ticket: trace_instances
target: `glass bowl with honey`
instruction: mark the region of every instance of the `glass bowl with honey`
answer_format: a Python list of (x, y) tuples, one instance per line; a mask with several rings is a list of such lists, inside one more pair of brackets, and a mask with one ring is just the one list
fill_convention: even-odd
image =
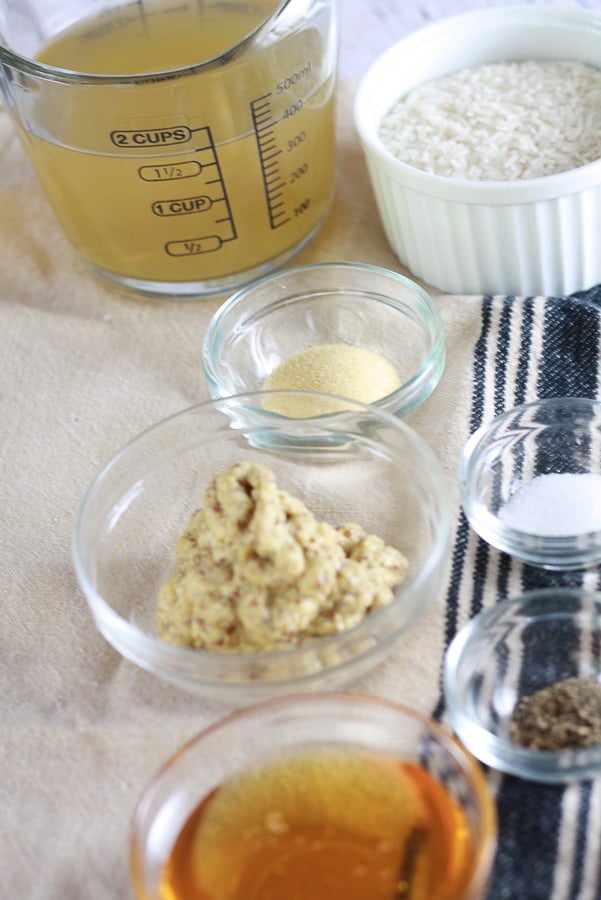
[[(420, 285), (393, 271), (365, 264), (345, 262), (328, 262), (284, 270), (256, 282), (233, 295), (215, 313), (206, 332), (201, 351), (202, 367), (213, 398), (255, 390), (310, 390), (336, 394), (373, 405), (406, 419), (433, 393), (443, 373), (446, 355), (443, 317), (433, 299)], [(290, 414), (290, 405), (282, 407), (282, 413)]]
[(601, 593), (580, 588), (556, 586), (534, 590), (507, 599), (477, 615), (460, 630), (448, 648), (445, 659), (443, 681), (450, 724), (461, 741), (480, 761), (496, 769), (528, 780), (549, 783), (562, 783), (596, 777), (601, 770)]
[[(96, 475), (82, 502), (76, 520), (73, 547), (75, 570), (96, 626), (107, 641), (129, 661), (176, 686), (197, 695), (236, 704), (253, 702), (269, 695), (344, 687), (377, 666), (423, 615), (443, 590), (450, 550), (450, 515), (446, 474), (428, 445), (405, 421), (362, 403), (334, 411), (327, 405), (337, 398), (315, 393), (262, 391), (200, 403), (152, 426), (114, 454)], [(285, 400), (320, 408), (321, 415), (306, 418), (286, 417), (272, 410)]]
[(145, 789), (134, 814), (130, 858), (134, 887), (139, 900), (168, 897), (172, 900), (353, 900), (472, 900), (483, 895), (497, 842), (495, 806), (479, 764), (439, 725), (407, 707), (374, 697), (328, 692), (273, 699), (231, 714), (193, 739), (166, 763)]

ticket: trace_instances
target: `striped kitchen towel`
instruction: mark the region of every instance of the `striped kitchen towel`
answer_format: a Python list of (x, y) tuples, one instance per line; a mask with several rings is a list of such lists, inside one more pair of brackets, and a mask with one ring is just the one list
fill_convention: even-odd
[[(486, 297), (482, 300), (480, 330), (474, 349), (470, 425), (471, 432), (505, 409), (539, 398), (558, 396), (601, 397), (601, 286), (569, 297), (545, 298)], [(497, 797), (500, 829), (499, 844), (488, 895), (489, 900), (594, 900), (601, 897), (601, 779), (563, 786), (537, 784), (490, 771), (489, 778)], [(550, 572), (523, 564), (491, 548), (473, 532), (462, 512), (457, 523), (445, 612), (445, 647), (469, 617), (505, 598), (527, 590), (561, 584), (601, 589), (601, 568), (575, 573)], [(437, 717), (447, 722), (442, 695), (434, 712)]]

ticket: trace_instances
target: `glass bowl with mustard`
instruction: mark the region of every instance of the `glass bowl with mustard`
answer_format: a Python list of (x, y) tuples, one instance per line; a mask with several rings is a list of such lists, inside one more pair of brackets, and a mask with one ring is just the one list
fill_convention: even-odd
[(497, 828), (494, 801), (479, 764), (437, 723), (408, 708), (372, 696), (326, 692), (273, 699), (231, 714), (196, 736), (161, 768), (145, 789), (134, 813), (130, 856), (133, 885), (139, 900), (160, 896), (180, 900), (201, 897), (232, 900), (259, 898), (330, 900), (388, 900), (395, 898), (482, 898), (494, 856)]
[[(194, 694), (242, 704), (267, 695), (345, 686), (374, 667), (413, 626), (437, 596), (446, 575), (450, 538), (449, 502), (445, 474), (428, 445), (407, 423), (379, 409), (349, 401), (344, 409), (322, 409), (337, 398), (318, 393), (260, 391), (201, 403), (152, 426), (118, 451), (99, 471), (81, 503), (75, 526), (73, 548), (75, 571), (99, 631), (129, 661)], [(283, 416), (273, 409), (290, 402), (321, 408), (321, 415), (304, 418)]]
[(601, 593), (573, 587), (551, 587), (534, 590), (508, 599), (478, 614), (459, 631), (447, 650), (443, 673), (444, 690), (450, 723), (462, 743), (482, 762), (498, 770), (537, 782), (560, 783), (595, 777), (601, 770)]
[(414, 282), (388, 269), (357, 263), (332, 262), (279, 271), (237, 292), (216, 311), (206, 332), (201, 353), (203, 370), (213, 398), (255, 390), (311, 390), (334, 394), (373, 405), (406, 419), (428, 398), (440, 380), (446, 362), (443, 318), (431, 296)]

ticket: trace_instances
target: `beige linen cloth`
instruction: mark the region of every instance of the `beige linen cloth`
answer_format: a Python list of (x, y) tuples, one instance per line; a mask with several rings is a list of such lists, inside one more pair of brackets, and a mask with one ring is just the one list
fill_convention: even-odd
[[(93, 277), (68, 245), (12, 131), (6, 112), (0, 109), (0, 394), (2, 547), (0, 557), (1, 665), (0, 895), (26, 900), (111, 900), (132, 897), (127, 863), (130, 817), (140, 793), (158, 766), (191, 736), (226, 713), (225, 706), (183, 694), (123, 660), (98, 634), (73, 573), (70, 544), (76, 511), (87, 485), (108, 456), (142, 429), (172, 413), (209, 397), (198, 358), (201, 341), (210, 318), (224, 298), (190, 302), (157, 302), (128, 294)], [(399, 269), (380, 225), (352, 122), (350, 85), (342, 84), (340, 96), (336, 201), (323, 232), (294, 264), (335, 260), (359, 261)], [(442, 383), (410, 422), (437, 452), (447, 474), (455, 521), (459, 511), (455, 475), (459, 454), (468, 432), (472, 351), (480, 329), (479, 299), (439, 296), (437, 300), (445, 320), (449, 357)], [(436, 703), (444, 638), (444, 603), (438, 600), (423, 620), (382, 666), (354, 686), (430, 711)]]

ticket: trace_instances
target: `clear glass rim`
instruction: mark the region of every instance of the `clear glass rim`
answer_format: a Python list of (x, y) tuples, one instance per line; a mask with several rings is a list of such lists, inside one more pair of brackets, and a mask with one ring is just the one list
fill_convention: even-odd
[(7, 65), (21, 72), (50, 81), (76, 85), (80, 84), (93, 85), (151, 84), (158, 81), (175, 79), (221, 67), (226, 62), (230, 61), (261, 41), (264, 34), (282, 14), (295, 0), (281, 0), (273, 11), (240, 40), (217, 55), (186, 66), (132, 74), (126, 73), (105, 74), (82, 72), (50, 65), (22, 55), (9, 48), (0, 33), (0, 65)]
[[(187, 681), (196, 688), (203, 685), (216, 687), (232, 694), (249, 688), (246, 670), (259, 663), (290, 662), (291, 667), (299, 660), (332, 646), (346, 649), (349, 655), (343, 660), (300, 675), (289, 671), (281, 678), (258, 679), (250, 685), (258, 693), (271, 691), (288, 684), (309, 684), (323, 677), (324, 673), (352, 668), (358, 660), (387, 645), (410, 627), (425, 610), (414, 611), (399, 625), (397, 607), (402, 598), (409, 603), (428, 586), (441, 579), (450, 548), (450, 504), (442, 466), (426, 441), (404, 421), (385, 411), (340, 396), (308, 391), (257, 391), (202, 402), (177, 412), (153, 424), (134, 437), (113, 454), (99, 470), (85, 492), (77, 511), (72, 536), (72, 559), (77, 579), (100, 630), (107, 637), (100, 623), (109, 624), (112, 638), (119, 637), (119, 651), (138, 665), (168, 677), (175, 673), (178, 681)], [(423, 566), (409, 582), (401, 584), (400, 595), (387, 606), (373, 611), (370, 616), (353, 628), (291, 649), (258, 653), (220, 654), (172, 645), (141, 630), (116, 612), (108, 601), (95, 588), (86, 563), (87, 556), (83, 534), (86, 517), (97, 492), (102, 491), (104, 480), (133, 447), (140, 444), (167, 424), (211, 409), (227, 414), (228, 408), (253, 412), (270, 421), (276, 430), (283, 417), (263, 410), (261, 405), (265, 399), (275, 395), (298, 396), (306, 399), (342, 401), (355, 407), (307, 419), (287, 420), (293, 428), (302, 428), (302, 423), (312, 422), (327, 429), (328, 424), (355, 415), (363, 416), (399, 432), (420, 457), (431, 474), (430, 481), (436, 514), (436, 530), (432, 537), (431, 551)], [(258, 402), (256, 407), (246, 405), (254, 399)], [(376, 643), (365, 648), (367, 638)]]
[[(228, 395), (228, 391), (221, 382), (217, 370), (217, 362), (222, 351), (220, 334), (225, 319), (241, 303), (270, 284), (291, 282), (290, 290), (292, 295), (295, 280), (315, 275), (315, 286), (303, 288), (298, 295), (276, 301), (272, 306), (261, 309), (257, 314), (257, 319), (281, 305), (305, 299), (312, 295), (333, 295), (340, 290), (347, 290), (343, 284), (340, 288), (319, 287), (319, 276), (321, 272), (335, 272), (374, 275), (400, 285), (414, 296), (420, 308), (420, 323), (428, 337), (429, 344), (426, 356), (419, 368), (398, 388), (380, 400), (373, 403), (373, 407), (389, 411), (409, 412), (425, 401), (439, 383), (446, 361), (445, 329), (442, 315), (428, 292), (417, 283), (403, 275), (392, 270), (369, 264), (338, 261), (331, 261), (300, 266), (272, 273), (239, 289), (222, 304), (213, 316), (206, 331), (201, 347), (201, 362), (205, 377), (216, 395), (223, 397)], [(393, 308), (399, 308), (399, 302), (394, 298), (367, 286), (363, 288), (348, 288), (349, 292), (363, 293)]]
[[(458, 675), (463, 663), (469, 660), (473, 647), (486, 643), (486, 629), (504, 620), (509, 613), (521, 616), (530, 624), (537, 618), (546, 619), (569, 616), (580, 607), (583, 599), (594, 606), (599, 620), (598, 630), (601, 634), (601, 591), (570, 587), (551, 587), (537, 589), (508, 597), (493, 607), (482, 611), (463, 626), (455, 636), (446, 652), (443, 667), (443, 688), (451, 724), (458, 737), (476, 758), (495, 769), (530, 780), (548, 783), (560, 783), (590, 777), (601, 772), (601, 746), (559, 751), (532, 750), (515, 744), (501, 735), (494, 734), (466, 712), (462, 701)], [(567, 604), (564, 610), (532, 611), (530, 607), (550, 600), (560, 598)]]
[(465, 443), (458, 463), (458, 481), (461, 503), (471, 526), (485, 541), (498, 549), (533, 565), (556, 570), (578, 569), (593, 564), (601, 559), (601, 530), (560, 536), (542, 535), (521, 531), (502, 521), (487, 508), (478, 505), (474, 497), (472, 482), (480, 469), (482, 456), (486, 452), (489, 440), (510, 421), (538, 410), (553, 412), (563, 409), (570, 412), (586, 414), (593, 410), (601, 425), (601, 401), (593, 398), (564, 396), (557, 396), (528, 402), (506, 410), (477, 428)]
[[(349, 708), (355, 715), (359, 709), (362, 717), (368, 719), (372, 711), (395, 718), (400, 722), (408, 719), (436, 741), (461, 772), (477, 810), (479, 833), (472, 835), (474, 842), (470, 876), (466, 897), (480, 896), (471, 892), (481, 889), (488, 877), (496, 848), (498, 822), (495, 802), (480, 764), (465, 746), (444, 726), (432, 718), (404, 703), (379, 696), (351, 691), (322, 691), (316, 694), (296, 693), (261, 701), (245, 708), (232, 711), (204, 728), (173, 753), (154, 773), (144, 787), (134, 810), (130, 835), (130, 859), (135, 867), (144, 857), (144, 843), (141, 836), (153, 796), (178, 765), (185, 765), (188, 757), (200, 749), (204, 740), (216, 733), (235, 729), (239, 722), (258, 723), (259, 730), (263, 722), (279, 715), (281, 720), (286, 721), (296, 712), (308, 712), (308, 718), (333, 723)], [(363, 746), (343, 736), (327, 735), (303, 746), (338, 745), (378, 752), (368, 738)]]

